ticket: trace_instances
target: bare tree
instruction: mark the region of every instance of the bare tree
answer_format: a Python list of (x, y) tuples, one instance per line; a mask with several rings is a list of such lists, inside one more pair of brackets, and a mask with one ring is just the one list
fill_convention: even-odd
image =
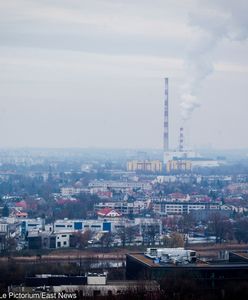
[(117, 231), (117, 233), (120, 239), (121, 239), (122, 247), (125, 247), (126, 245), (127, 233), (125, 225), (124, 225), (120, 227), (119, 228)]
[(160, 231), (160, 227), (159, 223), (155, 223), (157, 222), (153, 223), (148, 224), (146, 223), (145, 223), (141, 225), (141, 232), (143, 240), (143, 244), (145, 244), (145, 243), (153, 245), (155, 242), (156, 233), (157, 235)]
[(242, 218), (236, 222), (234, 232), (236, 240), (237, 238), (238, 243), (245, 242), (243, 243), (248, 243), (248, 218), (246, 217), (244, 218)]
[(209, 225), (208, 228), (210, 232), (216, 236), (216, 243), (221, 243), (226, 239), (230, 240), (233, 239), (233, 226), (229, 219), (218, 212), (211, 214), (209, 221)]
[(132, 243), (135, 237), (135, 235), (138, 231), (138, 230), (137, 226), (129, 226), (125, 228), (126, 232), (126, 239), (129, 245)]
[(182, 216), (182, 217), (178, 222), (178, 226), (180, 230), (180, 232), (187, 233), (190, 231), (193, 226), (194, 226), (195, 222), (193, 215), (190, 213), (188, 214), (186, 214)]
[(73, 244), (76, 248), (83, 249), (88, 245), (88, 241), (91, 239), (92, 233), (90, 230), (87, 230), (83, 232), (80, 231), (74, 234), (74, 240)]
[(183, 247), (184, 245), (184, 240), (182, 234), (175, 232), (173, 232), (168, 238), (167, 235), (164, 239), (164, 246), (169, 247), (169, 248), (172, 247)]
[(113, 241), (113, 237), (111, 232), (105, 232), (102, 236), (100, 240), (100, 242), (102, 247), (109, 247), (112, 241)]

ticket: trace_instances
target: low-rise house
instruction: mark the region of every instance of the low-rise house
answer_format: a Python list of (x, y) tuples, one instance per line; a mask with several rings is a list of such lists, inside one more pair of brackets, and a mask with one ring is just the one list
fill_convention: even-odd
[(104, 208), (100, 210), (97, 213), (98, 216), (102, 218), (119, 218), (123, 215), (116, 210), (111, 208)]
[(24, 212), (16, 212), (15, 215), (17, 218), (27, 218), (28, 217), (28, 213)]

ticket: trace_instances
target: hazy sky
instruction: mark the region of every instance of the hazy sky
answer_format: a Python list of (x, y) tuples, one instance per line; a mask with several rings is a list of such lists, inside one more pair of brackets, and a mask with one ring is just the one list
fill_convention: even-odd
[(183, 123), (187, 132), (187, 142), (192, 146), (213, 146), (219, 148), (248, 148), (248, 101), (247, 97), (248, 81), (248, 0), (70, 0), (0, 0), (0, 147), (30, 146), (55, 147), (85, 147), (162, 148), (163, 123), (164, 77), (169, 77), (170, 125), (170, 142), (173, 147), (177, 147), (179, 127)]

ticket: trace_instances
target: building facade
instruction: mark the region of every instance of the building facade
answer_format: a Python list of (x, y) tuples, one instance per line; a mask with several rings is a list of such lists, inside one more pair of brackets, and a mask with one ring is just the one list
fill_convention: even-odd
[(216, 202), (207, 203), (201, 202), (180, 202), (158, 201), (154, 201), (152, 205), (153, 207), (153, 211), (157, 214), (162, 216), (171, 215), (181, 215), (190, 213), (191, 211), (200, 210), (219, 210), (220, 208), (220, 204)]
[(158, 160), (153, 160), (151, 161), (147, 160), (139, 161), (137, 160), (127, 161), (127, 171), (141, 171), (146, 172), (161, 173), (162, 171), (162, 162)]

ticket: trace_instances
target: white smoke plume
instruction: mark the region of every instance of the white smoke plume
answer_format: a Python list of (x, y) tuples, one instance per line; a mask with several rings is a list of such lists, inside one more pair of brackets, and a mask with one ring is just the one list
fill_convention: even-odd
[(237, 40), (247, 40), (248, 36), (248, 4), (247, 0), (197, 0), (199, 6), (196, 12), (192, 12), (189, 16), (189, 23), (195, 31), (196, 36), (194, 42), (189, 45), (185, 59), (184, 65), (187, 76), (186, 81), (181, 91), (181, 116), (183, 121), (189, 120), (193, 112), (196, 108), (200, 106), (199, 91), (204, 81), (214, 70), (212, 55), (213, 51), (217, 45), (222, 39)]

